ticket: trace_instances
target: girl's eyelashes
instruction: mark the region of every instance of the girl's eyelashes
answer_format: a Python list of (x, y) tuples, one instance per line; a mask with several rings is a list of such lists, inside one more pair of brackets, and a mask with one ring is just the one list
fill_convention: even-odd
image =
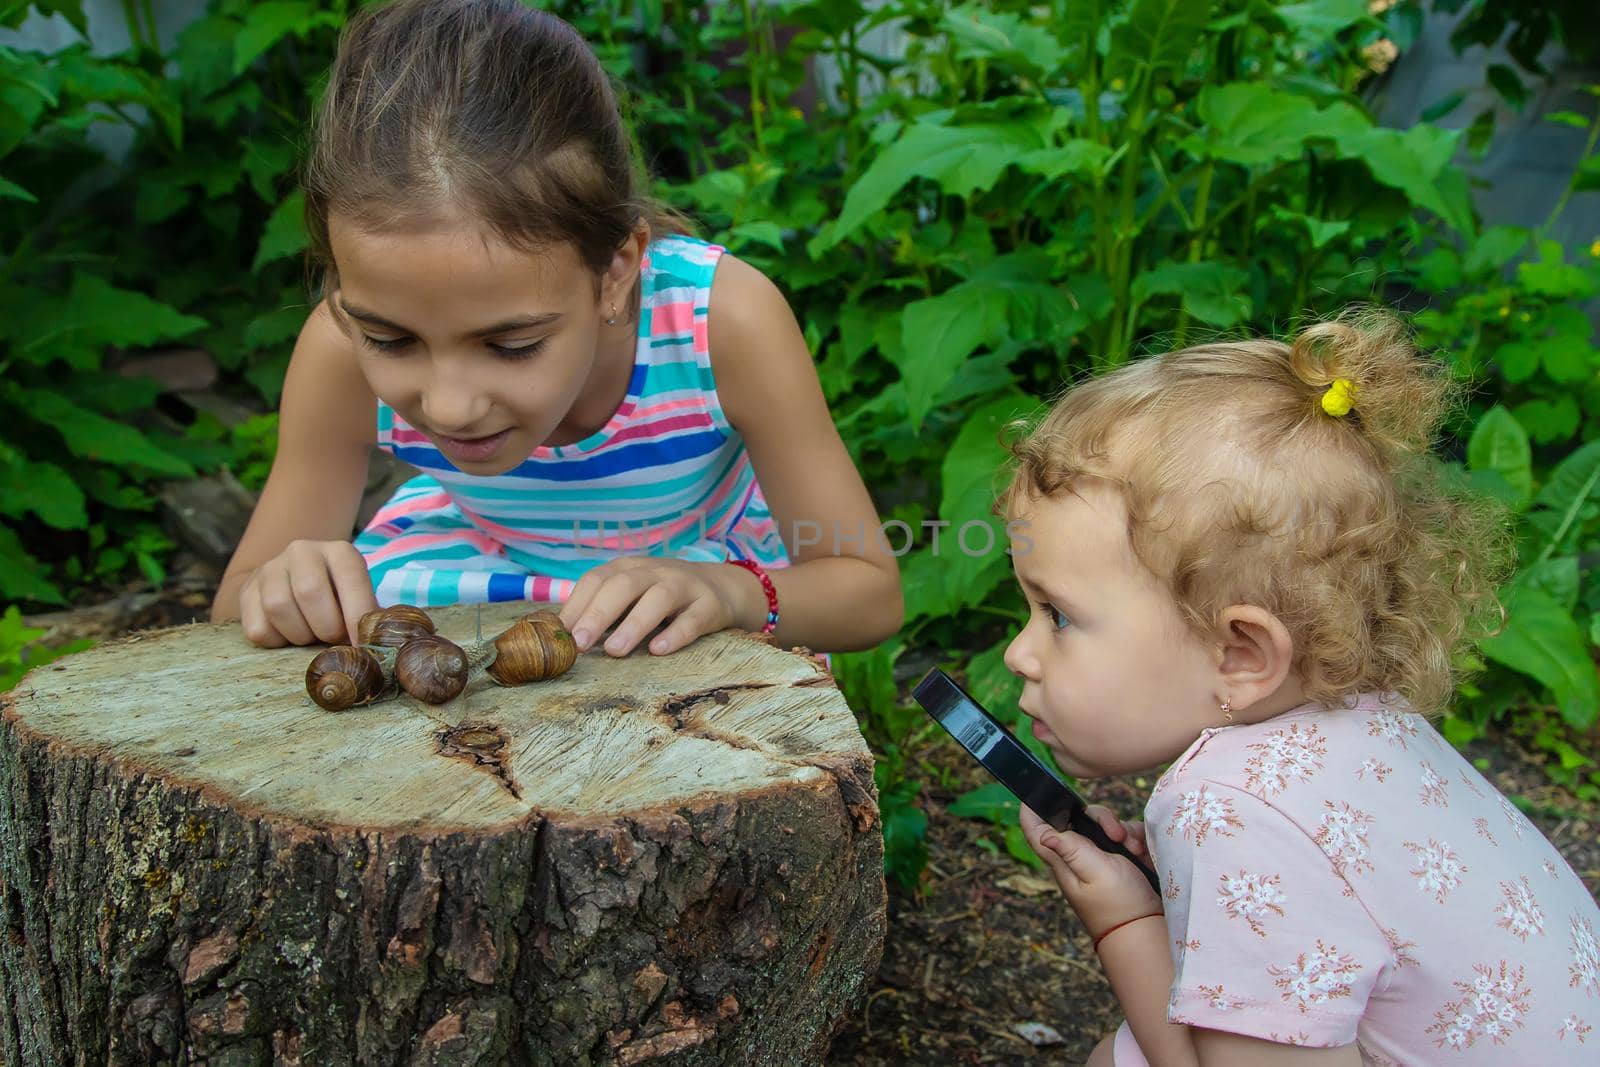
[[(505, 359), (522, 359), (530, 357), (542, 349), (548, 339), (543, 338), (525, 346), (504, 346), (491, 343), (487, 346)], [(378, 351), (390, 352), (399, 350), (411, 344), (412, 338), (382, 339), (373, 338), (363, 333), (362, 340), (366, 346)]]

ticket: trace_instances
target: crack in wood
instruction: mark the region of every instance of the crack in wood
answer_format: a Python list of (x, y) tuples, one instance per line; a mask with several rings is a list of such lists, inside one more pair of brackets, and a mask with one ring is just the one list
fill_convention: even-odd
[(500, 784), (516, 799), (521, 800), (520, 789), (503, 761), (502, 754), (508, 743), (508, 739), (503, 729), (497, 725), (485, 723), (463, 723), (440, 732), (436, 737), (439, 755), (464, 760), (474, 766), (483, 768), (496, 777)]
[(743, 683), (713, 687), (674, 696), (663, 702), (659, 710), (661, 714), (671, 718), (675, 729), (684, 729), (690, 711), (695, 707), (709, 700), (721, 705), (729, 704), (732, 692), (771, 688), (773, 683)]

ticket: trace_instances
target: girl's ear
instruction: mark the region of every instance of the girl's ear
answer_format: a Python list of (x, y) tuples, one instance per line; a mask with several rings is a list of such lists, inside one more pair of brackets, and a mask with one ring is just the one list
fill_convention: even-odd
[(1294, 642), (1286, 627), (1274, 614), (1253, 605), (1235, 605), (1223, 610), (1221, 618), (1219, 681), (1236, 713), (1246, 711), (1277, 693), (1293, 669)]
[(603, 299), (608, 300), (618, 300), (620, 295), (628, 293), (633, 283), (638, 277), (644, 253), (650, 238), (649, 224), (640, 224), (617, 249), (603, 279)]

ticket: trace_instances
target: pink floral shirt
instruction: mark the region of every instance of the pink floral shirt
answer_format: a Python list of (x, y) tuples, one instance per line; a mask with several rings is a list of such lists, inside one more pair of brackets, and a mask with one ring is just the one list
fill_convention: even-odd
[(1330, 1047), (1359, 1042), (1365, 1062), (1380, 1064), (1600, 1064), (1600, 952), (1596, 939), (1600, 916), (1594, 899), (1549, 841), (1427, 722), (1404, 704), (1364, 695), (1352, 710), (1322, 711), (1311, 704), (1264, 723), (1209, 729), (1162, 775), (1146, 808), (1147, 834), (1160, 873), (1176, 970), (1168, 1020), (1290, 1044)]

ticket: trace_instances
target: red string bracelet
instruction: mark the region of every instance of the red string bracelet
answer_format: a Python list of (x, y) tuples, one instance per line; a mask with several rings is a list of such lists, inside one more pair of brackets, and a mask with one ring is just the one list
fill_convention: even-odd
[(1134, 917), (1123, 921), (1102, 932), (1099, 936), (1093, 939), (1092, 950), (1097, 953), (1100, 943), (1111, 933), (1127, 925), (1145, 918), (1160, 916), (1162, 912), (1158, 912)]
[(724, 560), (724, 562), (747, 569), (760, 580), (766, 598), (768, 611), (766, 620), (760, 632), (764, 634), (773, 632), (778, 622), (779, 616), (777, 594), (774, 586), (766, 571), (755, 561), (747, 559)]

